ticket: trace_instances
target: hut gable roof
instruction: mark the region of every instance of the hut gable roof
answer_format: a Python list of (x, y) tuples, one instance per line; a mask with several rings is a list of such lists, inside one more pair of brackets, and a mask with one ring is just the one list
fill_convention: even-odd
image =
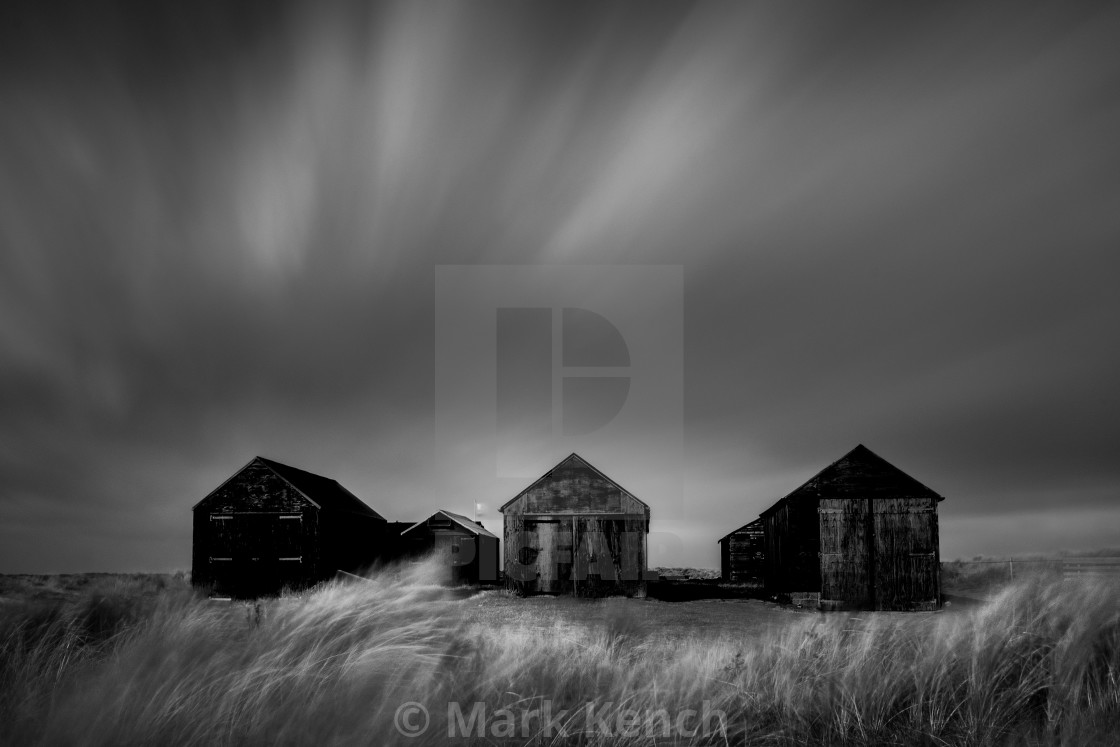
[(414, 524), (401, 532), (402, 536), (421, 526), (425, 525), (432, 518), (441, 515), (448, 519), (465, 530), (477, 536), (487, 537), (495, 539), (499, 539), (495, 535), (478, 523), (464, 516), (444, 510), (439, 510), (433, 516)]
[(328, 478), (269, 459), (257, 456), (195, 505), (192, 510), (196, 509), (251, 466), (258, 464), (266, 467), (291, 486), (316, 507), (331, 512), (356, 514), (375, 518), (384, 521), (383, 517), (336, 481)]
[(498, 511), (504, 513), (506, 509), (523, 497), (560, 473), (575, 471), (587, 471), (597, 478), (640, 506), (648, 519), (650, 511), (649, 506), (588, 462), (574, 451), (543, 475), (500, 507)]
[(730, 532), (717, 540), (717, 544), (721, 543), (729, 539), (733, 535), (741, 532), (753, 526), (760, 530), (762, 526), (762, 518), (757, 518)]
[(894, 485), (907, 490), (914, 496), (929, 496), (940, 502), (944, 498), (926, 486), (882, 458), (860, 443), (844, 456), (827, 466), (803, 484), (762, 512), (762, 516), (769, 514), (785, 502), (802, 498), (827, 496), (840, 497), (854, 487), (858, 490), (851, 497), (861, 497), (857, 487), (870, 481), (881, 483), (889, 481)]

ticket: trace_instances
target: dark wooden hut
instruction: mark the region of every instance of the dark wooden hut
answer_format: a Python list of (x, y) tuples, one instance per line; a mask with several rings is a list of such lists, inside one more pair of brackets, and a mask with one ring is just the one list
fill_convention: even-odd
[(646, 567), (650, 508), (574, 452), (500, 508), (504, 521), (504, 566), (507, 586), (523, 594), (545, 593), (601, 596), (615, 594), (644, 595), (648, 574)]
[(441, 509), (427, 519), (412, 525), (401, 533), (402, 544), (408, 556), (415, 557), (434, 553), (439, 555), (448, 568), (448, 580), (455, 584), (497, 583), (498, 579), (498, 553), (499, 539), (480, 523), (463, 516)]
[(721, 579), (730, 582), (744, 582), (759, 581), (763, 579), (765, 570), (765, 550), (764, 521), (759, 518), (729, 533), (719, 540), (721, 555)]
[(251, 597), (276, 593), (285, 588), (299, 589), (331, 577), (338, 571), (357, 571), (382, 559), (386, 520), (334, 480), (257, 456), (193, 507), (192, 583), (216, 594), (240, 597)]
[(409, 559), (413, 556), (417, 543), (402, 536), (404, 531), (414, 526), (418, 522), (412, 521), (387, 521), (385, 530), (384, 557), (387, 561), (395, 561)]
[(940, 570), (937, 504), (944, 498), (865, 448), (861, 444), (762, 513), (765, 533), (766, 590), (819, 605), (819, 609), (930, 610), (940, 607)]

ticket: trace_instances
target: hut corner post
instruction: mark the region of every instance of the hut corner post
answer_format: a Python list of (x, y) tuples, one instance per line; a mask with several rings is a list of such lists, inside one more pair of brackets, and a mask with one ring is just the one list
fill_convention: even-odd
[[(572, 559), (572, 573), (573, 595), (578, 597), (578, 567), (574, 557)], [(577, 524), (576, 518), (573, 514), (572, 519), (572, 550), (573, 556), (578, 547)]]
[(868, 580), (868, 604), (870, 609), (877, 609), (876, 602), (876, 562), (877, 558), (876, 547), (878, 539), (875, 530), (874, 497), (868, 496), (867, 501), (867, 548), (868, 554), (867, 558)]

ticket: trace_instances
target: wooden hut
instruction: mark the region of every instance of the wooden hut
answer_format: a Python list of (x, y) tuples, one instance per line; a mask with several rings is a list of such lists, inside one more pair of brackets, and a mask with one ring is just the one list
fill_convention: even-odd
[(731, 532), (717, 541), (721, 549), (721, 579), (730, 582), (746, 582), (763, 580), (765, 567), (765, 541), (763, 520), (759, 518)]
[(251, 597), (276, 593), (285, 587), (299, 589), (331, 577), (338, 571), (357, 571), (381, 559), (386, 520), (336, 481), (257, 456), (193, 507), (192, 583), (224, 596)]
[(409, 527), (401, 533), (402, 544), (410, 558), (436, 553), (448, 567), (448, 581), (458, 584), (494, 583), (498, 581), (498, 537), (489, 531), (480, 523), (463, 516), (442, 509), (428, 518)]
[(761, 513), (765, 534), (766, 590), (818, 605), (820, 609), (931, 610), (940, 607), (940, 570), (937, 504), (944, 498), (860, 445)]
[(650, 507), (574, 452), (501, 507), (504, 520), (504, 564), (507, 586), (523, 594), (547, 593), (598, 596), (621, 594), (640, 596), (645, 594), (647, 547)]

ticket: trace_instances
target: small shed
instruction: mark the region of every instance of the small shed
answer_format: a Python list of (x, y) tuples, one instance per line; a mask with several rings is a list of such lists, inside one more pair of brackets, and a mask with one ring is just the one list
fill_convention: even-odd
[(941, 589), (937, 505), (944, 498), (859, 444), (856, 448), (827, 467), (762, 513), (765, 536), (766, 589), (771, 593), (788, 595), (818, 605), (820, 609), (933, 610), (940, 606)]
[(279, 593), (283, 588), (300, 589), (334, 576), (337, 571), (358, 571), (383, 558), (386, 520), (335, 480), (257, 456), (193, 507), (192, 583), (224, 596), (251, 597)]
[(574, 453), (564, 459), (500, 508), (504, 521), (504, 566), (507, 586), (522, 594), (546, 593), (585, 596), (602, 596), (616, 594), (643, 596), (649, 575), (646, 568), (650, 507), (578, 455)]
[(731, 532), (717, 541), (720, 546), (721, 556), (721, 579), (730, 582), (744, 582), (759, 581), (763, 579), (765, 570), (765, 541), (763, 520), (759, 518)]
[(413, 557), (436, 553), (448, 567), (448, 580), (455, 584), (497, 583), (498, 579), (498, 537), (489, 531), (480, 523), (461, 515), (441, 509), (425, 520), (415, 523), (401, 533), (402, 544), (408, 557)]

